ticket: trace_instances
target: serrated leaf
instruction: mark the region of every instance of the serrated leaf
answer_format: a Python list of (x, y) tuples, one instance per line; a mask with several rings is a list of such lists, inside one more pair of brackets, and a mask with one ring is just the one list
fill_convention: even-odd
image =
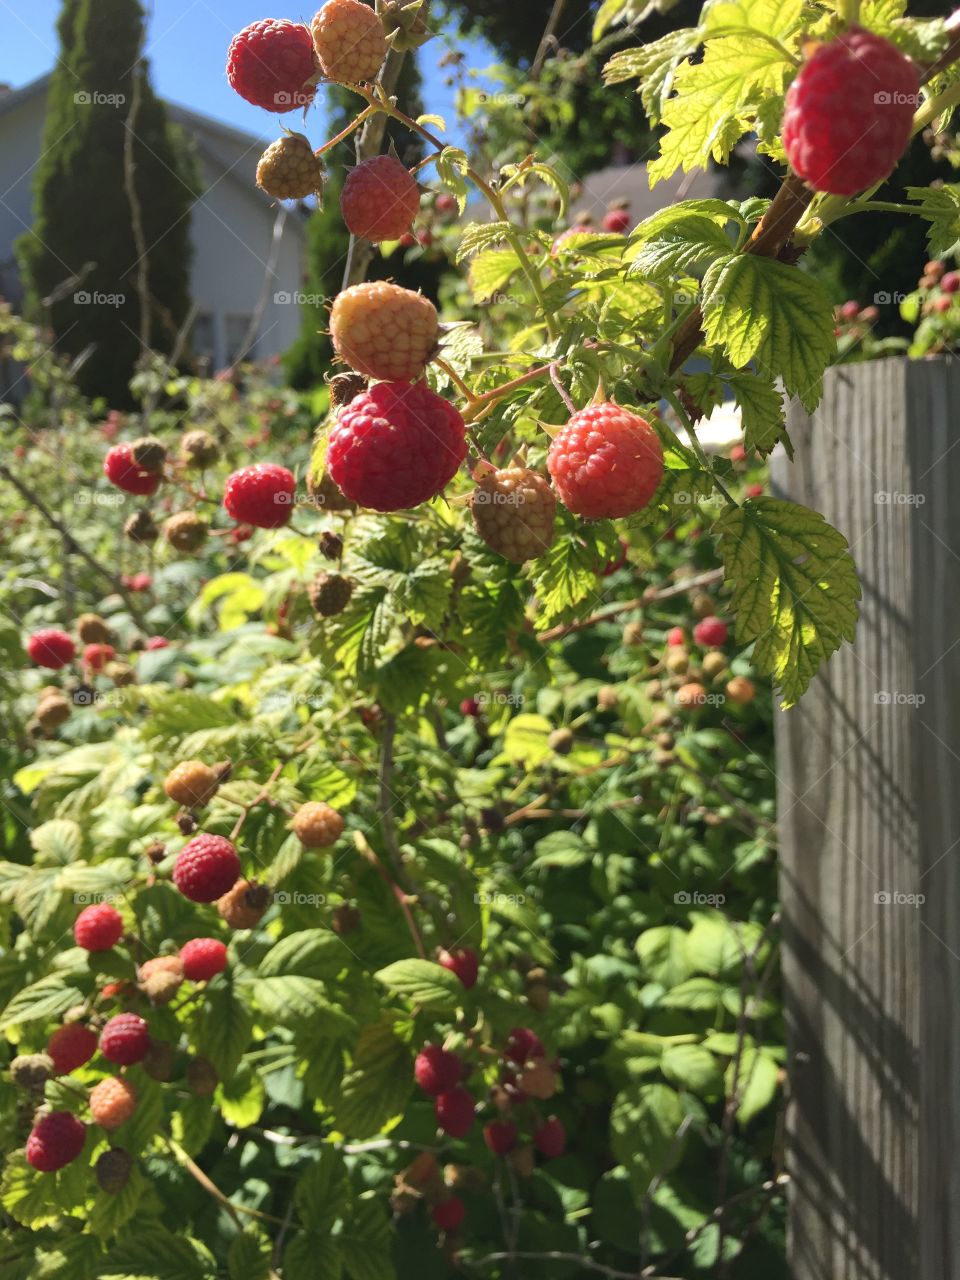
[(611, 1147), (618, 1160), (627, 1168), (635, 1201), (639, 1203), (646, 1196), (653, 1178), (673, 1167), (680, 1158), (682, 1144), (676, 1140), (685, 1114), (676, 1091), (664, 1084), (636, 1084), (617, 1095), (611, 1113)]
[(809, 411), (815, 409), (822, 392), (822, 374), (836, 352), (831, 301), (822, 285), (810, 275), (785, 264), (752, 254), (738, 254), (713, 262), (704, 277), (702, 305), (706, 340), (721, 345), (732, 363), (740, 369), (754, 360), (761, 375), (782, 378), (787, 391), (798, 396)]
[(760, 1049), (745, 1047), (738, 1060), (734, 1058), (728, 1066), (725, 1079), (725, 1086), (728, 1097), (738, 1097), (737, 1117), (740, 1123), (745, 1125), (772, 1102), (776, 1095), (779, 1079), (779, 1068), (777, 1063)]
[(474, 302), (488, 301), (503, 290), (520, 268), (520, 262), (512, 249), (488, 249), (478, 254), (470, 264), (468, 278)]
[(253, 985), (254, 999), (259, 1009), (268, 1017), (276, 1021), (279, 1025), (294, 1026), (301, 1022), (309, 1021), (313, 1026), (325, 1029), (331, 1036), (341, 1036), (353, 1030), (354, 1021), (331, 1001), (325, 984), (319, 979), (298, 975), (257, 978)]
[(233, 1237), (227, 1253), (227, 1267), (229, 1280), (267, 1280), (270, 1270), (272, 1247), (270, 1240), (257, 1227), (248, 1227)]
[(148, 1280), (211, 1280), (216, 1274), (216, 1265), (207, 1251), (200, 1243), (182, 1235), (177, 1235), (156, 1224), (140, 1223), (136, 1231), (127, 1232), (114, 1244), (102, 1265), (100, 1280), (128, 1280), (132, 1278)]
[(923, 187), (907, 187), (907, 195), (919, 203), (918, 213), (931, 223), (928, 233), (928, 248), (932, 258), (950, 258), (960, 253), (960, 184), (944, 184), (935, 188)]
[(76, 860), (80, 856), (83, 840), (80, 826), (76, 821), (65, 819), (53, 819), (34, 829), (30, 834), (30, 841), (39, 856), (36, 861), (65, 866)]
[(744, 446), (747, 452), (756, 452), (764, 456), (768, 455), (778, 443), (782, 441), (789, 457), (794, 455), (786, 430), (782, 395), (769, 380), (744, 372), (727, 378), (727, 382), (740, 408), (744, 437)]
[(638, 89), (643, 107), (652, 125), (658, 125), (661, 121), (663, 105), (672, 92), (676, 70), (682, 61), (696, 50), (701, 39), (696, 28), (683, 28), (665, 35), (658, 40), (644, 46), (618, 51), (603, 67), (604, 84), (611, 85), (635, 79), (639, 81)]
[(502, 221), (494, 222), (476, 222), (467, 224), (464, 228), (461, 237), (456, 256), (456, 262), (460, 263), (473, 254), (483, 249), (491, 247), (504, 239), (510, 224)]
[(341, 1250), (338, 1241), (325, 1239), (308, 1232), (301, 1232), (293, 1237), (285, 1247), (283, 1255), (283, 1280), (340, 1280), (343, 1274)]
[(0, 1016), (0, 1029), (33, 1021), (51, 1019), (63, 1013), (72, 1006), (82, 1002), (83, 996), (79, 989), (66, 983), (60, 976), (50, 975), (29, 985), (12, 997)]
[(607, 522), (598, 523), (560, 532), (547, 552), (536, 561), (535, 585), (539, 604), (535, 625), (538, 630), (546, 630), (569, 610), (584, 600), (593, 597), (599, 600), (598, 572), (619, 550), (619, 538), (613, 526)]
[(236, 1128), (246, 1128), (256, 1123), (262, 1113), (266, 1098), (265, 1088), (261, 1077), (255, 1074), (248, 1063), (241, 1062), (233, 1076), (219, 1082), (214, 1099), (225, 1121)]
[(409, 1047), (396, 1036), (392, 1022), (386, 1019), (381, 1023), (364, 1028), (359, 1037), (350, 1071), (344, 1079), (340, 1098), (335, 1107), (336, 1124), (345, 1134), (358, 1139), (369, 1138), (394, 1125), (404, 1113), (413, 1089), (413, 1056)]
[(686, 979), (693, 970), (687, 950), (687, 934), (677, 926), (657, 926), (643, 932), (637, 940), (636, 950), (646, 975), (669, 988), (675, 987)]
[(783, 93), (787, 77), (795, 69), (792, 60), (772, 43), (758, 35), (748, 33), (710, 39), (701, 62), (684, 61), (675, 72), (676, 93), (663, 103), (662, 122), (668, 130), (661, 140), (661, 155), (647, 167), (650, 186), (672, 175), (679, 168), (686, 172), (705, 166), (711, 158), (719, 164), (726, 164), (733, 148), (745, 131), (743, 116), (755, 96)]
[(278, 941), (258, 964), (258, 972), (261, 978), (293, 974), (323, 979), (332, 979), (351, 958), (343, 943), (330, 929), (311, 929), (290, 934)]
[(667, 278), (690, 271), (699, 265), (711, 262), (720, 256), (728, 257), (733, 247), (722, 226), (707, 216), (692, 213), (680, 215), (646, 233), (642, 224), (637, 230), (640, 246), (634, 257), (629, 274), (640, 274), (653, 279)]
[(136, 1215), (148, 1186), (146, 1179), (138, 1166), (134, 1165), (124, 1186), (116, 1194), (97, 1190), (89, 1215), (88, 1223), (91, 1230), (103, 1239), (110, 1239)]
[(722, 515), (717, 527), (727, 580), (733, 587), (732, 607), (737, 619), (737, 636), (740, 644), (754, 643), (754, 662), (760, 670), (772, 676), (782, 692), (784, 709), (800, 698), (822, 663), (846, 641), (853, 642), (861, 590), (846, 538), (828, 524), (820, 514), (799, 505), (764, 497)]
[(341, 1155), (334, 1147), (324, 1146), (317, 1158), (298, 1179), (294, 1192), (294, 1204), (301, 1222), (313, 1232), (321, 1236), (329, 1233), (345, 1206), (348, 1195), (347, 1172)]
[(425, 960), (411, 958), (395, 962), (374, 974), (375, 978), (389, 990), (426, 1009), (438, 1011), (452, 1011), (464, 1003), (465, 991), (457, 976), (438, 964)]
[(234, 986), (228, 983), (222, 986), (213, 985), (205, 994), (203, 1011), (195, 1021), (195, 1037), (198, 1051), (210, 1060), (221, 1079), (232, 1075), (249, 1043), (253, 1028), (253, 1015)]
[(679, 1088), (687, 1089), (702, 1098), (713, 1098), (719, 1095), (722, 1083), (722, 1074), (713, 1055), (699, 1045), (668, 1045), (661, 1058), (660, 1067), (665, 1077)]
[(391, 1256), (392, 1243), (390, 1223), (384, 1205), (370, 1192), (354, 1202), (339, 1239), (344, 1265), (351, 1280), (397, 1280)]

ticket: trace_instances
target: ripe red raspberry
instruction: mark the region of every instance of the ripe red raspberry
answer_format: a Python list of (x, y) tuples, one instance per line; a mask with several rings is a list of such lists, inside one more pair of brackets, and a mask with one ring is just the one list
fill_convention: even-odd
[(431, 1213), (432, 1219), (437, 1228), (449, 1233), (456, 1231), (460, 1226), (465, 1218), (466, 1210), (463, 1201), (458, 1197), (454, 1195), (432, 1207)]
[(954, 272), (948, 272), (942, 276), (940, 283), (940, 287), (943, 292), (947, 294), (952, 294), (960, 290), (960, 273)]
[(763, 496), (764, 492), (764, 487), (759, 484), (752, 484), (745, 487), (744, 493), (747, 498), (757, 498)]
[(516, 1028), (509, 1034), (504, 1051), (505, 1057), (518, 1064), (523, 1064), (532, 1059), (545, 1057), (545, 1048), (539, 1037), (530, 1028)]
[(710, 616), (702, 619), (694, 628), (694, 637), (697, 644), (705, 648), (720, 648), (727, 643), (729, 632), (727, 624), (715, 616)]
[(240, 860), (234, 845), (221, 835), (200, 834), (186, 844), (177, 857), (173, 870), (173, 882), (183, 895), (194, 902), (209, 903), (217, 900), (233, 887), (240, 875)]
[(479, 535), (490, 548), (510, 562), (520, 564), (543, 555), (553, 543), (556, 506), (556, 499), (546, 479), (538, 472), (519, 467), (486, 471), (477, 478), (477, 487), (471, 496), (471, 507), (474, 523)]
[(312, 849), (326, 848), (334, 844), (342, 835), (344, 828), (344, 821), (341, 815), (330, 806), (322, 802), (309, 802), (298, 809), (292, 821), (292, 829), (305, 848)]
[(42, 1172), (54, 1172), (68, 1165), (80, 1155), (85, 1144), (86, 1126), (76, 1117), (68, 1111), (53, 1111), (39, 1119), (31, 1131), (26, 1144), (26, 1159), (31, 1166)]
[(229, 84), (248, 102), (279, 114), (310, 105), (315, 97), (316, 86), (306, 83), (316, 75), (318, 68), (311, 34), (306, 25), (286, 20), (267, 19), (250, 24), (234, 37), (229, 47), (226, 70)]
[(103, 903), (86, 907), (76, 918), (73, 928), (74, 937), (77, 945), (91, 952), (106, 951), (112, 949), (121, 938), (124, 930), (123, 920), (118, 911), (111, 905)]
[(353, 235), (375, 243), (398, 239), (409, 230), (419, 210), (420, 194), (417, 182), (400, 160), (393, 156), (384, 154), (364, 161), (349, 173), (341, 193), (341, 212), (347, 228)]
[(105, 456), (103, 467), (104, 473), (109, 481), (117, 487), (128, 493), (141, 496), (148, 496), (156, 492), (162, 478), (160, 473), (148, 471), (137, 464), (130, 444), (122, 443), (112, 447)]
[(26, 651), (32, 661), (46, 668), (57, 670), (70, 663), (75, 658), (75, 646), (69, 634), (59, 629), (51, 628), (38, 631), (32, 634), (26, 642)]
[(100, 1081), (91, 1091), (89, 1099), (91, 1114), (94, 1122), (106, 1130), (115, 1130), (128, 1121), (136, 1109), (137, 1092), (133, 1084), (126, 1080), (116, 1077), (109, 1077)]
[(181, 948), (180, 953), (184, 976), (191, 981), (208, 981), (225, 969), (227, 964), (227, 949), (224, 943), (215, 938), (197, 938), (189, 941)]
[(463, 1076), (463, 1064), (458, 1055), (433, 1044), (427, 1044), (416, 1057), (414, 1072), (416, 1082), (428, 1095), (437, 1097), (456, 1088)]
[(94, 672), (101, 672), (111, 660), (117, 655), (113, 646), (109, 644), (91, 644), (84, 647), (83, 660), (85, 666)]
[(557, 1158), (563, 1154), (566, 1146), (566, 1134), (564, 1126), (555, 1116), (551, 1116), (533, 1133), (533, 1140), (539, 1151), (547, 1158)]
[(356, 84), (375, 80), (387, 53), (386, 33), (380, 18), (374, 9), (360, 0), (328, 0), (314, 17), (311, 27), (315, 50), (323, 72), (329, 79), (343, 83)]
[(481, 716), (483, 708), (479, 700), (473, 697), (469, 697), (462, 700), (459, 707), (461, 715), (467, 718), (476, 718)]
[(679, 626), (672, 627), (667, 635), (667, 645), (671, 647), (683, 647), (686, 642), (686, 635), (683, 627)]
[(150, 1047), (149, 1025), (138, 1015), (131, 1013), (120, 1013), (109, 1019), (101, 1030), (99, 1042), (100, 1051), (108, 1060), (119, 1065), (131, 1065), (140, 1061), (144, 1058)]
[(492, 1121), (485, 1126), (483, 1132), (484, 1141), (492, 1153), (499, 1156), (507, 1155), (514, 1147), (517, 1139), (517, 1130), (516, 1125), (509, 1121)]
[(288, 523), (291, 518), (296, 485), (293, 474), (285, 468), (275, 464), (256, 464), (237, 471), (229, 476), (225, 484), (223, 505), (233, 519), (260, 528), (277, 529)]
[(457, 198), (451, 194), (446, 192), (438, 195), (435, 202), (435, 208), (438, 214), (445, 217), (455, 215), (459, 210), (459, 204)]
[(464, 420), (454, 407), (422, 384), (381, 382), (371, 387), (341, 411), (328, 440), (327, 465), (330, 475), (344, 495), (364, 507), (384, 512), (413, 508), (440, 494), (456, 473), (467, 452)]
[(79, 1022), (65, 1024), (52, 1032), (47, 1043), (46, 1051), (51, 1059), (58, 1074), (68, 1074), (88, 1062), (92, 1057), (97, 1047), (97, 1034), (89, 1027)]
[(170, 642), (165, 637), (157, 636), (148, 639), (145, 646), (146, 651), (154, 651), (169, 648)]
[(261, 157), (257, 167), (256, 178), (257, 185), (268, 195), (281, 200), (301, 200), (322, 192), (324, 170), (322, 162), (315, 154), (307, 138), (301, 134), (287, 134), (269, 146)]
[(449, 1136), (462, 1139), (472, 1128), (475, 1117), (475, 1101), (470, 1092), (459, 1086), (436, 1097), (435, 1104), (435, 1114), (438, 1127)]
[(602, 224), (605, 232), (623, 235), (629, 230), (632, 220), (629, 210), (625, 208), (617, 208), (609, 210), (605, 215)]
[(455, 948), (452, 952), (443, 950), (439, 953), (438, 961), (441, 966), (456, 975), (466, 989), (470, 989), (476, 984), (480, 962), (477, 953), (470, 948)]
[(820, 46), (800, 71), (787, 93), (782, 129), (783, 142), (790, 165), (797, 174), (817, 190), (840, 195), (852, 195), (888, 177), (903, 154), (911, 136), (913, 115), (919, 103), (919, 78), (913, 63), (885, 38), (854, 27), (836, 39)]
[(655, 430), (645, 419), (612, 402), (591, 406), (575, 414), (554, 439), (549, 450), (547, 464), (560, 498), (571, 512), (589, 519), (626, 517), (647, 507), (656, 492), (664, 473), (663, 449)]
[(330, 332), (336, 352), (351, 368), (378, 380), (412, 382), (421, 376), (438, 343), (439, 327), (437, 312), (433, 304), (420, 294), (388, 282), (377, 281), (348, 288), (336, 297), (331, 313)]

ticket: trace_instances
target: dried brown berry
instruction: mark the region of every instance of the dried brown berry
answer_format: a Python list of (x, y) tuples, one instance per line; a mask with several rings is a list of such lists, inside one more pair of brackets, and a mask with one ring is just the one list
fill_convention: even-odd
[(175, 550), (185, 553), (192, 553), (200, 549), (206, 542), (209, 530), (207, 522), (193, 512), (187, 511), (172, 515), (164, 524), (163, 530), (165, 538)]
[(90, 644), (111, 643), (114, 637), (106, 622), (99, 615), (92, 613), (84, 613), (78, 617), (76, 624), (77, 635), (84, 645)]
[(311, 605), (316, 614), (323, 617), (332, 617), (341, 613), (348, 607), (353, 591), (353, 583), (343, 575), (322, 573), (313, 581), (308, 592)]
[(127, 538), (134, 542), (141, 544), (151, 544), (159, 537), (159, 530), (151, 514), (145, 510), (140, 510), (131, 515), (124, 524), (124, 533)]
[(217, 902), (218, 912), (228, 925), (235, 929), (248, 929), (256, 927), (271, 904), (274, 895), (269, 887), (253, 881), (240, 880), (225, 894)]
[(154, 437), (143, 437), (133, 442), (131, 449), (133, 460), (140, 469), (152, 473), (157, 473), (161, 471), (166, 460), (167, 452), (165, 447), (161, 441)]
[(37, 1091), (42, 1089), (46, 1082), (52, 1078), (55, 1070), (53, 1061), (45, 1052), (36, 1054), (19, 1055), (10, 1063), (10, 1072), (13, 1082), (17, 1087), (30, 1091)]
[(181, 458), (188, 467), (203, 469), (216, 463), (220, 456), (220, 450), (216, 441), (207, 431), (198, 429), (185, 434), (181, 440), (180, 451)]
[(126, 1151), (121, 1148), (111, 1148), (101, 1154), (94, 1167), (97, 1183), (101, 1190), (109, 1194), (118, 1194), (127, 1183), (134, 1164), (134, 1158)]
[(186, 1078), (189, 1089), (196, 1096), (208, 1096), (214, 1093), (219, 1082), (219, 1076), (213, 1065), (205, 1057), (197, 1057), (188, 1064), (186, 1072)]

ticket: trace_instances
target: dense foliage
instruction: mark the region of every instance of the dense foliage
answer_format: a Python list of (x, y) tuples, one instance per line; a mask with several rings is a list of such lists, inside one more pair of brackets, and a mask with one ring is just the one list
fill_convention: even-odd
[[(416, 386), (335, 379), (328, 395), (348, 402), (335, 422), (320, 386), (304, 402), (245, 367), (206, 382), (182, 377), (158, 356), (133, 381), (142, 412), (99, 420), (38, 331), (4, 314), (4, 342), (33, 372), (29, 417), (11, 422), (4, 610), (6, 764), (0, 872), (0, 1024), (11, 1066), (0, 1100), (8, 1157), (0, 1190), (5, 1275), (73, 1280), (447, 1276), (767, 1277), (783, 1273), (783, 1029), (778, 990), (771, 716), (775, 694), (789, 706), (855, 627), (859, 586), (845, 539), (816, 513), (766, 494), (761, 459), (788, 440), (784, 396), (816, 406), (826, 367), (868, 336), (873, 317), (857, 303), (837, 318), (822, 283), (798, 264), (808, 243), (841, 219), (889, 206), (786, 179), (774, 200), (685, 200), (622, 232), (568, 227), (568, 185), (540, 157), (445, 147), (442, 126), (360, 83), (356, 126), (387, 118), (427, 144), (416, 177), (430, 188), (405, 239), (381, 244), (382, 259), (429, 246), (459, 269), (443, 286), (444, 326)], [(784, 162), (783, 112), (799, 134), (823, 104), (784, 100), (811, 35), (846, 40), (837, 6), (744, 0), (707, 6), (697, 26), (617, 54), (606, 69), (612, 91), (639, 78), (645, 111), (665, 128), (653, 178), (723, 161), (751, 130), (771, 163)], [(540, 481), (557, 442), (582, 415), (640, 435), (652, 484), (623, 520), (578, 518), (564, 480), (590, 485), (565, 456), (548, 470), (561, 499), (550, 541), (521, 565), (497, 555), (479, 495), (497, 465)], [(423, 424), (363, 415), (416, 397), (470, 444), (470, 463), (411, 511), (358, 511), (326, 468), (357, 481), (347, 420), (372, 441), (369, 488), (389, 500), (391, 475), (375, 456)], [(901, 207), (930, 223), (931, 253), (917, 310), (940, 320), (917, 337), (918, 352), (949, 344), (958, 279), (941, 261), (960, 241), (960, 187), (910, 188)], [(950, 44), (943, 24), (915, 24), (888, 2), (860, 13), (888, 42), (867, 44), (914, 81)], [(947, 65), (927, 75), (922, 104), (897, 102), (899, 125), (857, 171), (893, 164), (889, 138), (947, 126), (960, 81)], [(378, 363), (399, 355), (382, 291), (354, 294), (354, 349)], [(739, 407), (744, 442), (721, 454), (702, 448), (697, 425), (724, 401)], [(593, 34), (639, 15), (633, 0), (607, 0)], [(419, 197), (403, 164), (376, 157), (394, 192)], [(91, 1042), (85, 1056), (63, 1063), (63, 1032)], [(471, 184), (493, 216), (464, 215)], [(383, 140), (363, 129), (360, 155), (376, 155)], [(260, 531), (226, 516), (240, 500)], [(342, 180), (337, 140), (320, 149)]]
[[(43, 314), (62, 352), (84, 357), (76, 376), (85, 393), (121, 407), (131, 403), (128, 385), (144, 342), (162, 352), (171, 352), (188, 311), (191, 255), (188, 212), (196, 193), (196, 176), (186, 140), (170, 127), (164, 107), (151, 88), (147, 64), (141, 57), (144, 15), (137, 0), (67, 0), (58, 23), (60, 54), (50, 78), (43, 147), (35, 176), (35, 221), (18, 241), (17, 250), (32, 308)], [(125, 147), (135, 173), (127, 177)], [(131, 183), (137, 209), (131, 208)]]

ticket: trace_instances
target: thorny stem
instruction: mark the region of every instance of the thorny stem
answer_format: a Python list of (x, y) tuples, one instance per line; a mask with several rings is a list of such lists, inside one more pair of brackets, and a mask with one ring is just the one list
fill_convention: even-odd
[(468, 402), (468, 408), (480, 402), (464, 381), (456, 372), (448, 362), (438, 356), (433, 358), (433, 363), (445, 373), (450, 380), (466, 398)]
[(179, 1163), (185, 1168), (204, 1190), (226, 1210), (238, 1228), (243, 1229), (241, 1214), (283, 1226), (283, 1220), (272, 1215), (233, 1203), (216, 1185), (188, 1154), (181, 1145), (168, 1135), (163, 1134), (161, 1137)]

